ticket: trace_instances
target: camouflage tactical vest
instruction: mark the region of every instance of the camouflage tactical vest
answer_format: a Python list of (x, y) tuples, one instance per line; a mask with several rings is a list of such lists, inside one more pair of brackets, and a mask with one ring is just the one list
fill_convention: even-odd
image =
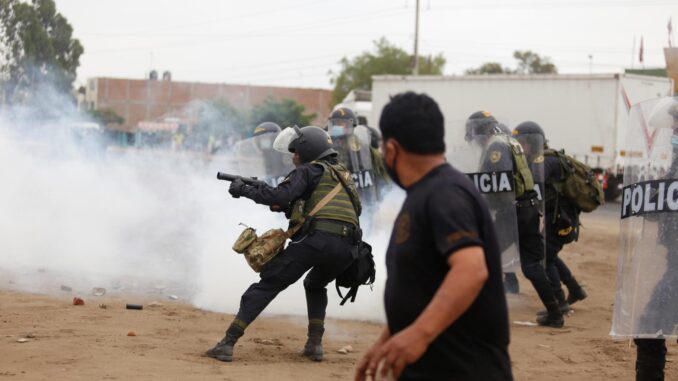
[[(337, 175), (343, 176), (346, 187), (342, 187), (338, 194), (316, 213), (314, 217), (321, 219), (331, 219), (358, 225), (358, 219), (361, 209), (359, 198), (355, 186), (348, 170), (342, 164), (332, 164), (322, 161), (315, 161), (310, 164), (317, 164), (322, 166), (324, 170), (321, 178), (316, 188), (306, 200), (300, 199), (294, 202), (290, 221), (291, 225), (297, 224), (303, 220), (326, 195), (332, 191), (340, 181)], [(351, 195), (347, 192), (346, 188), (350, 189)], [(355, 208), (351, 198), (356, 202)]]
[(508, 137), (508, 141), (511, 147), (511, 153), (513, 158), (514, 172), (515, 193), (516, 199), (525, 193), (525, 191), (534, 189), (534, 182), (533, 177), (523, 151), (523, 149), (519, 142), (513, 138)]

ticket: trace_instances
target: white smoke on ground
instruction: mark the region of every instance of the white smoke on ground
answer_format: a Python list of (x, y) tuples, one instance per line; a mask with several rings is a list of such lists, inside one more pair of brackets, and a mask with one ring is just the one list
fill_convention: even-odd
[[(60, 127), (83, 119), (69, 103), (56, 96), (42, 104), (60, 105), (49, 116), (39, 115), (30, 109), (6, 108), (0, 111), (0, 172), (3, 178), (0, 197), (0, 288), (64, 296), (63, 287), (87, 298), (95, 287), (105, 287), (109, 294), (129, 298), (167, 298), (172, 294), (201, 308), (228, 313), (237, 313), (241, 295), (259, 277), (248, 266), (242, 256), (234, 253), (230, 248), (242, 229), (241, 223), (257, 228), (260, 233), (270, 228), (287, 227), (284, 217), (246, 199), (233, 199), (227, 194), (228, 183), (216, 181), (216, 171), (235, 172), (238, 165), (227, 155), (207, 157), (200, 154), (147, 149), (110, 149), (73, 137), (72, 131)], [(382, 299), (386, 275), (384, 256), (393, 220), (403, 199), (402, 192), (390, 193), (374, 216), (365, 216), (365, 220), (374, 220), (365, 239), (373, 245), (377, 271), (377, 281), (372, 291), (362, 286), (356, 301), (340, 307), (333, 283), (328, 286), (329, 303), (328, 317), (383, 321), (384, 314)], [(306, 315), (306, 304), (302, 282), (300, 281), (281, 293), (264, 312), (270, 314)]]

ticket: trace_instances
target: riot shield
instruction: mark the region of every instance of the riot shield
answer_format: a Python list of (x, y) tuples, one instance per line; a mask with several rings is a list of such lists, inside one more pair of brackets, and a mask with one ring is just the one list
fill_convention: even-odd
[(521, 144), (533, 178), (534, 184), (534, 189), (538, 196), (540, 213), (542, 217), (540, 224), (540, 230), (544, 238), (545, 230), (544, 220), (545, 212), (545, 205), (544, 196), (545, 186), (544, 163), (543, 148), (544, 150), (544, 139), (542, 135), (538, 134), (523, 134), (515, 136), (515, 139)]
[(448, 162), (459, 170), (467, 174), (487, 202), (493, 218), (502, 256), (502, 266), (503, 272), (518, 272), (520, 267), (517, 222), (513, 173), (513, 161), (508, 136), (499, 135), (494, 137), (479, 136), (466, 145), (451, 147), (447, 153)]
[(359, 127), (351, 131), (353, 133), (340, 135), (334, 134), (332, 137), (333, 148), (338, 152), (338, 158), (340, 163), (344, 164), (351, 173), (362, 203), (366, 206), (374, 205), (377, 201), (376, 181), (370, 149), (370, 136), (366, 128), (360, 129)]
[(612, 336), (626, 338), (678, 338), (678, 98), (661, 98), (640, 103), (632, 108), (629, 114), (626, 147), (624, 154), (624, 185), (622, 197), (616, 298), (611, 331)]
[(273, 148), (273, 143), (276, 137), (275, 133), (267, 133), (243, 140), (237, 143), (235, 147), (235, 153), (239, 168), (239, 175), (247, 177), (255, 177), (266, 182), (270, 185), (276, 187), (294, 168), (292, 161), (292, 154), (280, 152)]

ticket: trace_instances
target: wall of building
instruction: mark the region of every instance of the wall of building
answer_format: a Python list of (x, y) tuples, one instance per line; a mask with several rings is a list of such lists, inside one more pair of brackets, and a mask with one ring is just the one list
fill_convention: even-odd
[(315, 124), (322, 125), (330, 113), (331, 91), (322, 89), (293, 88), (187, 82), (109, 78), (93, 78), (88, 80), (86, 100), (89, 109), (111, 109), (125, 119), (124, 129), (133, 130), (141, 120), (151, 121), (182, 110), (193, 101), (223, 99), (235, 107), (246, 109), (261, 103), (268, 97), (293, 99), (304, 106), (307, 113), (316, 113)]

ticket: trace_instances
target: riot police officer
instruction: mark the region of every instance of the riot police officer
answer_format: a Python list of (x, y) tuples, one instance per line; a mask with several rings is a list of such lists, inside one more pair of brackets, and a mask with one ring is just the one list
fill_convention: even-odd
[[(323, 129), (314, 126), (287, 128), (279, 134), (273, 145), (275, 149), (293, 152), (296, 167), (281, 184), (274, 188), (267, 185), (248, 186), (241, 180), (233, 181), (228, 192), (234, 197), (245, 197), (276, 210), (285, 212), (290, 219), (290, 226), (296, 226), (304, 221), (303, 228), (291, 237), (293, 242), (263, 266), (260, 281), (251, 285), (242, 296), (239, 311), (222, 340), (215, 346), (207, 351), (207, 356), (223, 361), (232, 361), (234, 344), (243, 335), (246, 328), (279, 293), (295, 282), (305, 273), (310, 270), (304, 281), (308, 312), (308, 338), (302, 354), (316, 361), (323, 359), (322, 340), (327, 302), (326, 285), (343, 272), (353, 261), (353, 251), (361, 236), (358, 220), (361, 212), (361, 204), (354, 185), (346, 168), (337, 162), (331, 139)], [(330, 197), (339, 184), (343, 185), (335, 196)], [(321, 208), (310, 218), (311, 212), (318, 204)]]
[[(548, 312), (545, 316), (540, 316), (536, 319), (539, 325), (549, 326), (559, 328), (563, 326), (564, 322), (563, 314), (558, 307), (558, 303), (548, 280), (544, 267), (544, 238), (541, 227), (540, 199), (534, 188), (534, 179), (521, 145), (514, 139), (503, 134), (499, 122), (487, 111), (478, 111), (470, 116), (466, 124), (466, 140), (485, 141), (487, 155), (482, 162), (481, 171), (485, 172), (495, 170), (499, 168), (512, 168), (514, 176), (515, 192), (515, 212), (517, 217), (519, 240), (519, 250), (521, 269), (526, 278), (530, 281)], [(532, 163), (539, 162), (539, 158), (532, 158)]]
[(374, 131), (368, 127), (358, 124), (358, 118), (350, 108), (344, 107), (337, 107), (330, 115), (325, 127), (333, 140), (333, 145), (338, 154), (338, 160), (347, 167), (351, 173), (356, 184), (363, 203), (373, 205), (379, 200), (389, 181), (380, 153), (373, 143)]
[[(565, 179), (560, 160), (553, 149), (549, 148), (543, 129), (536, 122), (528, 121), (521, 124), (514, 129), (518, 135), (529, 134), (540, 135), (543, 139), (543, 171), (544, 185), (543, 196), (545, 203), (545, 225), (546, 271), (551, 287), (556, 298), (561, 312), (566, 313), (570, 311), (570, 304), (587, 298), (587, 293), (579, 283), (563, 260), (558, 256), (564, 245), (575, 240), (578, 234), (579, 212), (566, 197), (556, 190)], [(561, 287), (561, 283), (565, 284), (568, 290), (567, 298)], [(545, 316), (548, 311), (541, 311), (538, 315)]]
[(281, 129), (279, 125), (273, 122), (263, 122), (254, 128), (251, 137), (240, 141), (235, 146), (235, 157), (238, 163), (240, 173), (246, 174), (251, 177), (257, 177), (275, 187), (294, 168), (289, 154), (279, 152), (273, 149), (273, 144)]
[[(661, 251), (666, 251), (665, 257), (666, 269), (652, 291), (649, 301), (640, 315), (640, 322), (632, 326), (634, 341), (637, 347), (636, 381), (657, 381), (664, 380), (664, 371), (667, 351), (665, 341), (666, 336), (675, 336), (678, 325), (678, 275), (678, 213), (666, 211), (661, 213), (645, 215), (644, 220), (654, 222), (646, 225), (658, 225), (656, 233), (650, 227), (651, 233), (646, 233), (641, 229), (640, 235), (656, 235), (657, 248), (645, 248), (649, 252), (638, 254), (646, 256), (647, 268), (641, 268), (632, 273), (641, 274), (644, 278), (657, 269), (650, 258), (660, 255)], [(649, 119), (649, 125), (663, 129), (671, 128), (672, 132), (671, 136), (661, 135), (665, 139), (670, 139), (670, 144), (662, 143), (654, 143), (658, 146), (662, 145), (670, 150), (668, 169), (665, 173), (656, 173), (657, 181), (675, 181), (678, 177), (678, 97), (658, 101)], [(655, 195), (650, 198), (657, 205), (661, 204), (659, 196)], [(656, 156), (647, 154), (650, 161), (662, 161)], [(635, 307), (643, 303), (636, 303), (634, 299), (631, 303), (623, 303)], [(623, 321), (624, 317), (617, 317), (619, 311), (615, 311), (615, 320)], [(643, 132), (647, 127), (643, 124)], [(623, 304), (618, 300), (616, 304)], [(646, 337), (639, 338), (641, 334)], [(659, 262), (664, 262), (663, 257)]]

